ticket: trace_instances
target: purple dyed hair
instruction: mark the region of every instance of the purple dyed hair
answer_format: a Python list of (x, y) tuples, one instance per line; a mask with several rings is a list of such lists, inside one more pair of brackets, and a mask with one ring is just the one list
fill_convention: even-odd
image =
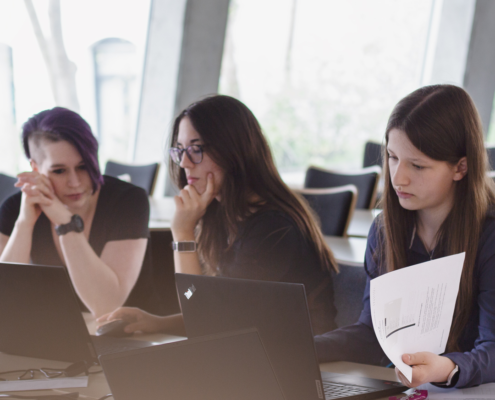
[(33, 142), (37, 146), (43, 138), (52, 142), (66, 141), (73, 145), (77, 150), (81, 156), (85, 165), (92, 183), (93, 193), (103, 184), (103, 179), (98, 162), (98, 143), (92, 132), (88, 123), (77, 113), (65, 108), (59, 107), (43, 111), (34, 115), (24, 123), (22, 131), (22, 138), (24, 150), (27, 158), (31, 158), (29, 147), (29, 142)]

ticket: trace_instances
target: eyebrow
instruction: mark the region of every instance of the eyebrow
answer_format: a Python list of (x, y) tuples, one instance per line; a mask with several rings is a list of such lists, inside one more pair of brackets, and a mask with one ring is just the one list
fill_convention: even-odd
[[(418, 158), (407, 158), (408, 161), (413, 162), (425, 162), (425, 160)], [(395, 154), (393, 150), (392, 150), (387, 146), (386, 148), (387, 152), (390, 152)]]
[[(64, 164), (55, 164), (50, 166), (51, 169), (58, 168), (66, 168), (66, 165)], [(82, 161), (76, 166), (80, 166), (85, 164), (84, 161)]]
[[(189, 142), (192, 144), (196, 143), (197, 142), (201, 142), (201, 139), (197, 138), (199, 139), (193, 139)], [(177, 145), (182, 145), (182, 143), (178, 142), (177, 141)]]

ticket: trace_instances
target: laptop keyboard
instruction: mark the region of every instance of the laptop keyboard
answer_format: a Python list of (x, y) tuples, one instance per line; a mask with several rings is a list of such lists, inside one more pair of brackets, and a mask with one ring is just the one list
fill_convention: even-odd
[(359, 395), (363, 394), (370, 393), (377, 391), (378, 389), (360, 386), (354, 385), (344, 384), (340, 384), (323, 381), (323, 387), (325, 395), (326, 400), (342, 398)]

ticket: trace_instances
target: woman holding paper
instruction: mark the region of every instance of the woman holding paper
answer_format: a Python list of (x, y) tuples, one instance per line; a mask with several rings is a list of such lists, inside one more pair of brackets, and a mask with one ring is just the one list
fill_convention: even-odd
[(493, 182), (487, 176), (488, 164), (480, 118), (470, 96), (462, 89), (448, 84), (421, 88), (408, 95), (397, 104), (390, 117), (386, 131), (386, 154), (384, 158), (385, 187), (383, 197), (383, 212), (375, 221), (370, 230), (365, 260), (368, 281), (363, 300), (363, 310), (359, 320), (356, 324), (315, 337), (316, 347), (321, 362), (341, 360), (386, 365), (388, 360), (377, 341), (373, 328), (370, 310), (370, 280), (384, 273), (449, 255), (466, 252), (460, 287), (446, 352), (442, 355), (425, 352), (402, 355), (404, 363), (412, 366), (413, 374), (411, 383), (398, 371), (398, 376), (405, 385), (413, 387), (429, 382), (448, 387), (468, 387), (495, 381), (495, 223)]

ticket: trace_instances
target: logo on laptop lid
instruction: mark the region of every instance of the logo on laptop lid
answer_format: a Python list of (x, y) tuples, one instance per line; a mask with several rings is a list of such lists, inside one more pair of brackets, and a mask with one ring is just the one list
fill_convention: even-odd
[(194, 285), (190, 285), (192, 286), (184, 293), (184, 296), (188, 299), (190, 299), (195, 291), (196, 291), (196, 289)]

